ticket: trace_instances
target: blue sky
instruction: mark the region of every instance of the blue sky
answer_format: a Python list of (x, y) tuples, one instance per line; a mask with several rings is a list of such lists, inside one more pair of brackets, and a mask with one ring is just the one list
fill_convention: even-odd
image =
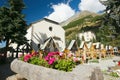
[[(25, 14), (26, 14), (26, 21), (27, 19), (28, 23), (32, 23), (30, 22), (35, 21), (43, 18), (51, 14), (54, 10), (52, 7), (54, 5), (63, 4), (61, 3), (66, 4), (68, 3), (68, 0), (24, 0), (26, 5), (26, 9), (22, 12)], [(79, 10), (77, 6), (78, 6), (79, 2), (79, 0), (74, 0), (69, 3), (69, 4), (74, 10), (78, 11)]]
[[(100, 4), (99, 0), (24, 0), (24, 2), (26, 6), (26, 7), (23, 11), (23, 12), (26, 16), (25, 19), (28, 24), (32, 23), (33, 22), (41, 19), (45, 17), (53, 20), (59, 22), (61, 22), (67, 19), (72, 16), (78, 12), (85, 10), (91, 11), (93, 12), (97, 12), (101, 11), (105, 9), (105, 6), (101, 5), (103, 4)], [(7, 0), (0, 0), (0, 6), (1, 6), (7, 2)]]
[(0, 48), (5, 47), (6, 43), (7, 42), (2, 41), (0, 44)]

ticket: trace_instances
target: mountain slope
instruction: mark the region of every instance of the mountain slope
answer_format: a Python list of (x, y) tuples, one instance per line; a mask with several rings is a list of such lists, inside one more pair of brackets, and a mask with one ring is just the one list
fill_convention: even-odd
[(90, 15), (94, 17), (100, 15), (92, 12), (86, 11), (81, 11), (83, 12), (79, 12), (74, 15), (65, 21), (60, 24), (61, 26), (65, 26), (71, 22), (79, 19), (87, 16)]
[(79, 13), (79, 16), (78, 14), (73, 16), (73, 17), (68, 20), (65, 22), (64, 23), (63, 29), (64, 27), (66, 34), (66, 40), (68, 41), (72, 41), (70, 40), (75, 39), (78, 37), (75, 37), (79, 34), (78, 33), (85, 31), (89, 31), (90, 30), (94, 32), (95, 34), (97, 31), (99, 26), (100, 28), (102, 20), (102, 15), (100, 15), (86, 11), (84, 12)]

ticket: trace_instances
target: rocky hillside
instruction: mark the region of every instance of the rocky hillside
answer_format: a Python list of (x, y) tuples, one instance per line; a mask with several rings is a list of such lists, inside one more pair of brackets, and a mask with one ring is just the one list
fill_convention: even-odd
[(61, 24), (65, 30), (66, 34), (66, 40), (69, 41), (73, 39), (76, 39), (76, 35), (81, 32), (84, 31), (89, 31), (90, 30), (94, 32), (97, 32), (99, 26), (100, 27), (101, 26), (102, 16), (102, 15), (90, 12), (86, 11), (85, 11), (78, 13), (67, 20), (65, 22), (61, 23)]

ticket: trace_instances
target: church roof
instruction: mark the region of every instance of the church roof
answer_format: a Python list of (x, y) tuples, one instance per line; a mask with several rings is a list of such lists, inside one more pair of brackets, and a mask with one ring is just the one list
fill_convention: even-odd
[(50, 19), (46, 18), (43, 18), (43, 19), (36, 21), (32, 23), (31, 24), (31, 25), (39, 22), (44, 20), (55, 24), (59, 25), (59, 23)]

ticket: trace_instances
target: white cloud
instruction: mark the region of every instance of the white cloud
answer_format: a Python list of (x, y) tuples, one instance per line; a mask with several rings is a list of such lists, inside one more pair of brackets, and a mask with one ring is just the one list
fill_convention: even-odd
[[(47, 18), (58, 22), (61, 22), (67, 19), (75, 14), (75, 12), (69, 5), (69, 0), (67, 4), (61, 3), (60, 3), (56, 5), (52, 5), (52, 7), (54, 11), (50, 14), (49, 13), (49, 17), (48, 15)], [(71, 1), (72, 0), (70, 0), (70, 1)]]
[(82, 10), (87, 10), (92, 12), (96, 12), (96, 13), (105, 9), (105, 6), (100, 3), (99, 0), (81, 0), (81, 2), (79, 4), (79, 10), (84, 11)]
[(67, 3), (69, 6), (69, 3), (73, 0), (68, 0)]

